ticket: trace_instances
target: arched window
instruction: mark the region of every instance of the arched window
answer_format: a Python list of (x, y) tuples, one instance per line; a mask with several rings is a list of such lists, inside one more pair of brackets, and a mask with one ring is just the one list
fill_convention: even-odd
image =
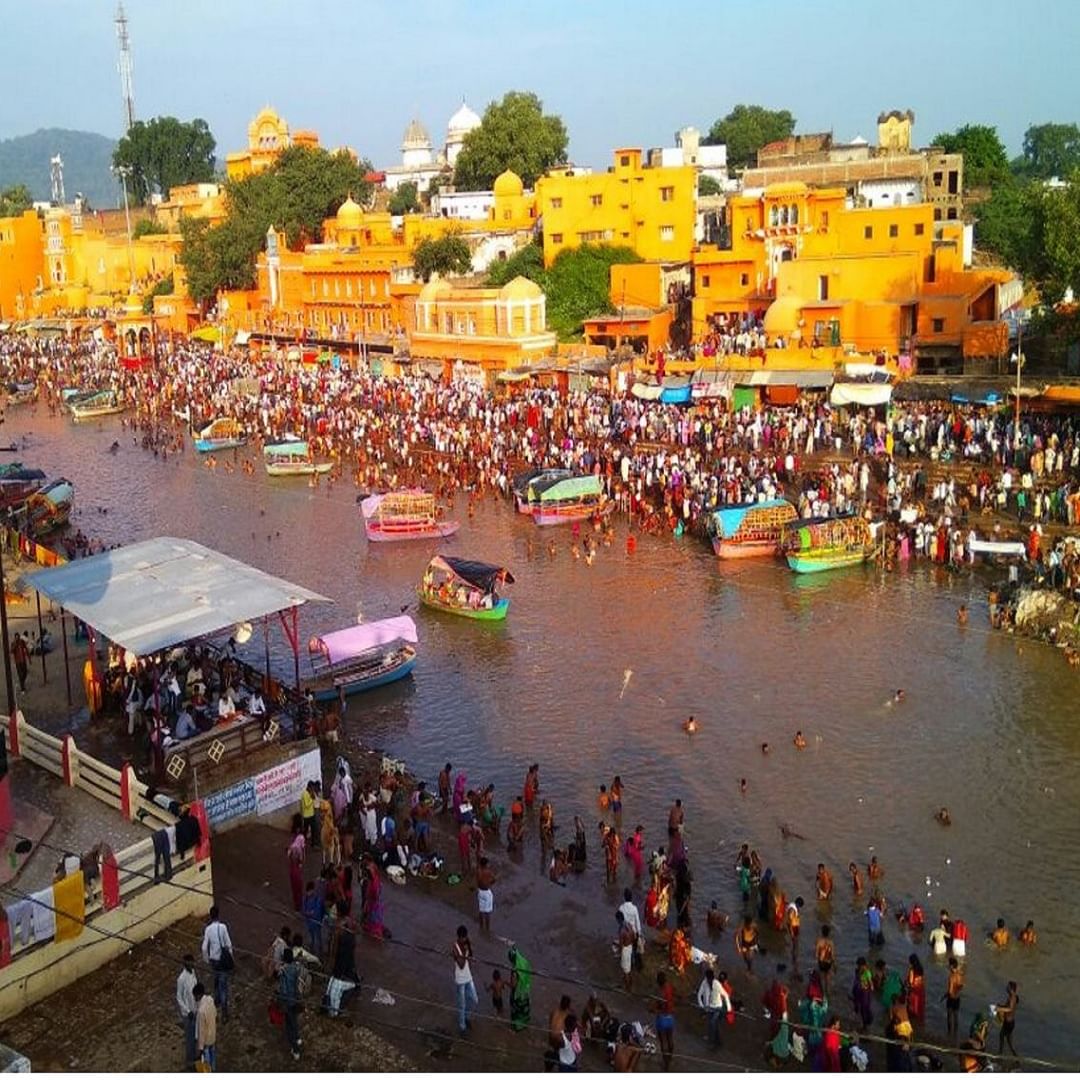
[(790, 224), (797, 225), (799, 218), (799, 210), (798, 206), (793, 204), (790, 209)]
[(769, 220), (770, 226), (775, 227), (779, 222), (779, 208), (774, 204), (770, 207)]
[(787, 226), (789, 219), (789, 208), (785, 205), (780, 210), (780, 224)]

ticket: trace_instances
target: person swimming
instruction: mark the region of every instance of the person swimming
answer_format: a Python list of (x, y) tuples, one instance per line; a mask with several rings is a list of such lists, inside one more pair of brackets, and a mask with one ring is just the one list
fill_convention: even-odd
[(767, 755), (771, 752), (771, 748), (769, 742), (763, 742), (761, 745), (761, 752), (763, 755)]
[(805, 749), (807, 745), (807, 742), (801, 730), (798, 730), (795, 734), (793, 741), (793, 743), (796, 749), (801, 750)]
[(683, 724), (683, 730), (689, 735), (695, 734), (697, 730), (697, 722), (694, 716), (692, 714)]
[(948, 826), (951, 825), (951, 816), (948, 808), (943, 806), (939, 810), (936, 814), (935, 817), (938, 822), (944, 826)]
[(965, 604), (961, 604), (957, 611), (957, 621), (960, 626), (967, 625), (969, 620), (969, 615), (967, 607)]

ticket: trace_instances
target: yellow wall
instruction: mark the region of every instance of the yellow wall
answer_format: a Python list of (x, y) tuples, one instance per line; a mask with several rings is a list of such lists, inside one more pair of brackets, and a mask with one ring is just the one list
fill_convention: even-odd
[(42, 223), (35, 210), (28, 210), (18, 217), (0, 218), (0, 321), (8, 321), (30, 315), (32, 294), (44, 276)]
[(694, 244), (697, 176), (694, 167), (650, 168), (643, 165), (640, 149), (619, 149), (614, 152), (614, 166), (606, 172), (576, 176), (554, 171), (539, 179), (536, 184), (537, 210), (543, 221), (545, 265), (550, 265), (561, 251), (585, 243), (604, 243), (631, 247), (646, 261), (687, 261)]

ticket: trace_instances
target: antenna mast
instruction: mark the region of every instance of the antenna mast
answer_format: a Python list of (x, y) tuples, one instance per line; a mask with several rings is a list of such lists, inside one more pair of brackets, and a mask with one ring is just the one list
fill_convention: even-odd
[(119, 1), (115, 19), (116, 30), (119, 47), (118, 71), (120, 75), (124, 115), (124, 132), (129, 131), (135, 120), (133, 80), (133, 63), (127, 17), (121, 0)]

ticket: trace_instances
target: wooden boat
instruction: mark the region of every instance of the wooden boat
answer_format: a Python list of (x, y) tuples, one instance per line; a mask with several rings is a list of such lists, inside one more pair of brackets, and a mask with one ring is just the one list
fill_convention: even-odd
[(434, 495), (418, 490), (406, 490), (391, 493), (370, 495), (360, 504), (368, 540), (373, 542), (406, 541), (448, 537), (458, 532), (459, 522), (438, 520)]
[(36, 398), (37, 386), (35, 382), (12, 382), (7, 386), (6, 405), (13, 406), (30, 403)]
[(300, 440), (265, 445), (263, 450), (265, 467), (268, 475), (280, 477), (285, 476), (309, 476), (315, 474), (325, 474), (331, 471), (332, 463), (313, 461), (308, 442)]
[(26, 515), (28, 531), (35, 535), (42, 535), (66, 525), (69, 521), (74, 499), (74, 485), (69, 481), (62, 478), (47, 484), (26, 499)]
[(783, 525), (798, 518), (794, 505), (783, 499), (773, 499), (762, 502), (723, 506), (712, 512), (708, 521), (708, 531), (714, 551), (720, 559), (735, 559), (775, 555)]
[(574, 475), (571, 470), (563, 469), (546, 469), (540, 468), (521, 473), (513, 478), (512, 487), (516, 510), (523, 514), (531, 514), (533, 509), (529, 496), (530, 489), (534, 482), (543, 482), (550, 479), (568, 479)]
[(194, 449), (201, 453), (215, 452), (240, 447), (246, 443), (246, 437), (238, 421), (233, 418), (219, 418), (203, 429), (194, 441)]
[(421, 602), (427, 607), (472, 619), (486, 621), (498, 621), (506, 618), (510, 602), (508, 598), (499, 598), (497, 590), (499, 585), (514, 583), (513, 575), (505, 568), (492, 564), (446, 556), (436, 556), (431, 561), (417, 590)]
[(120, 395), (115, 390), (103, 390), (76, 395), (68, 399), (66, 403), (74, 420), (82, 420), (120, 413), (126, 410), (126, 405)]
[(539, 526), (558, 525), (586, 519), (602, 507), (604, 498), (601, 477), (594, 475), (573, 475), (568, 477), (534, 481), (529, 487), (527, 494), (534, 522)]
[(847, 515), (839, 517), (794, 520), (783, 527), (779, 548), (792, 570), (798, 573), (814, 573), (859, 564), (866, 561), (873, 552), (873, 541), (868, 523), (860, 516)]
[(0, 510), (6, 510), (23, 505), (29, 496), (41, 490), (47, 482), (46, 474), (42, 470), (25, 468), (20, 462), (13, 462), (0, 467)]
[(416, 651), (413, 647), (418, 640), (415, 624), (411, 617), (405, 615), (366, 624), (360, 624), (310, 639), (309, 652), (315, 676), (307, 685), (317, 701), (336, 700), (343, 696), (382, 686), (406, 677), (412, 670), (416, 661)]

